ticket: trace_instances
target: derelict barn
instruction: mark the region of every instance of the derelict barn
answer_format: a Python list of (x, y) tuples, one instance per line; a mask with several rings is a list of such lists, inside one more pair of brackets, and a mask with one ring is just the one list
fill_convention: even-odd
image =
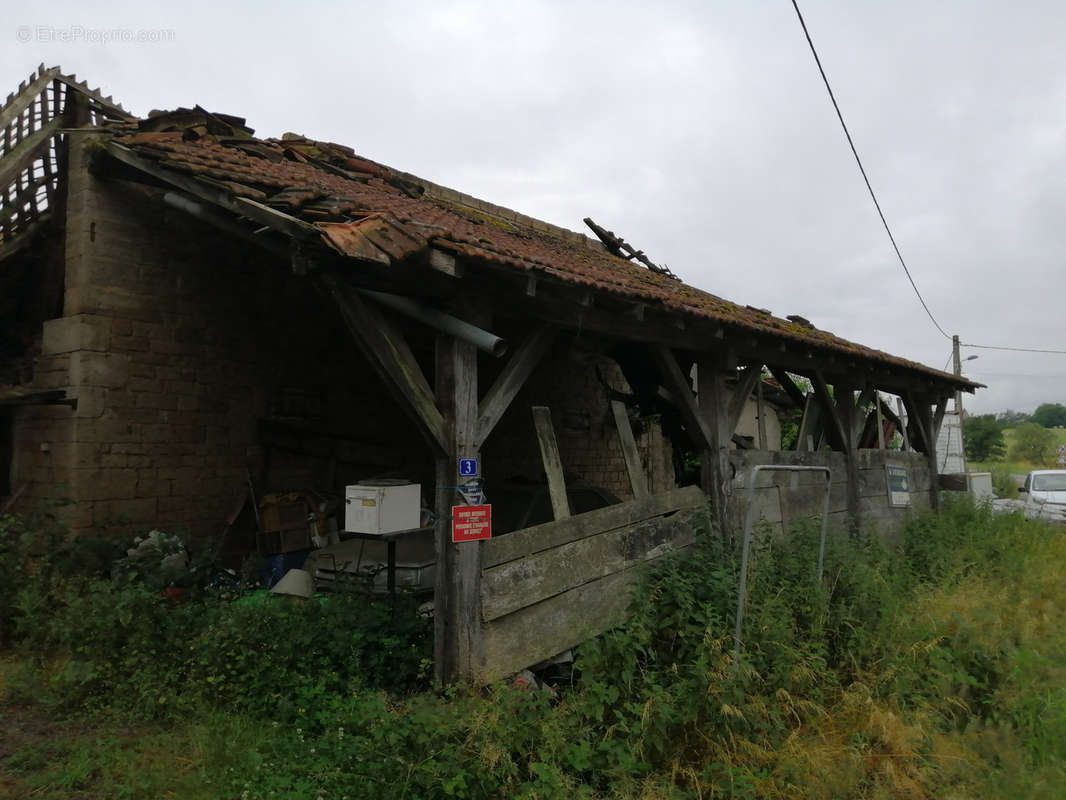
[[(413, 481), (436, 521), (422, 536), (435, 567), (437, 667), (442, 678), (495, 679), (566, 649), (618, 620), (634, 565), (691, 542), (693, 516), (709, 514), (720, 530), (736, 531), (748, 510), (775, 526), (823, 512), (823, 473), (762, 472), (750, 494), (747, 487), (755, 465), (828, 467), (828, 512), (842, 524), (875, 523), (888, 530), (912, 507), (937, 504), (935, 442), (948, 397), (978, 384), (838, 338), (802, 319), (731, 303), (688, 285), (605, 229), (590, 239), (364, 159), (348, 148), (293, 135), (257, 140), (242, 119), (194, 108), (135, 117), (70, 76), (41, 66), (0, 109), (0, 499), (0, 505), (18, 509), (53, 501), (71, 530), (157, 527), (215, 537), (246, 499), (249, 482), (259, 495), (310, 489), (338, 495), (363, 479), (384, 476)], [(453, 542), (453, 524), (483, 499), (492, 506), (493, 538)], [(779, 415), (801, 420), (794, 446), (782, 452)]]

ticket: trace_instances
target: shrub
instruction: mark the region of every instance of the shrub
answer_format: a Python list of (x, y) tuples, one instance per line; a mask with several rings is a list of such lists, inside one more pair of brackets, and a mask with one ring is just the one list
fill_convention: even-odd
[[(997, 516), (960, 497), (946, 502), (940, 514), (915, 513), (894, 548), (839, 532), (830, 535), (822, 581), (816, 575), (818, 526), (800, 525), (785, 537), (762, 533), (752, 556), (742, 659), (734, 662), (732, 637), (739, 569), (738, 553), (710, 531), (698, 531), (695, 546), (642, 567), (626, 624), (577, 648), (577, 686), (555, 696), (496, 687), (415, 693), (428, 656), (429, 629), (405, 597), (395, 609), (357, 595), (334, 596), (327, 602), (297, 602), (253, 594), (233, 603), (208, 591), (191, 603), (167, 604), (135, 577), (26, 580), (17, 596), (21, 642), (61, 656), (51, 684), (56, 700), (120, 707), (142, 716), (190, 712), (209, 704), (275, 721), (261, 745), (232, 755), (227, 773), (215, 776), (215, 796), (261, 798), (318, 796), (516, 798), (672, 797), (775, 798), (808, 797), (1001, 796), (974, 778), (1013, 760), (1020, 774), (1060, 776), (1064, 759), (1066, 639), (1053, 609), (1065, 603), (1059, 566), (1066, 558), (1061, 532), (1016, 516)], [(1021, 777), (1011, 795), (1033, 796)], [(1033, 588), (1020, 602), (1018, 586)]]
[(973, 461), (980, 461), (999, 460), (1005, 453), (1005, 443), (1002, 423), (998, 421), (993, 414), (966, 417), (963, 422), (962, 429), (966, 459)]
[[(213, 585), (205, 564), (167, 563), (167, 557), (182, 550), (171, 537), (159, 535), (140, 542), (159, 555), (126, 557), (124, 543), (86, 544), (66, 540), (58, 527), (36, 527), (16, 517), (0, 517), (0, 633), (6, 643), (18, 645), (42, 667), (51, 663), (46, 693), (58, 706), (118, 707), (140, 716), (152, 717), (224, 702), (247, 713), (296, 718), (294, 696), (312, 687), (321, 692), (343, 692), (350, 688), (380, 687), (403, 693), (424, 685), (432, 647), (431, 624), (417, 613), (417, 604), (410, 597), (374, 598), (352, 591), (305, 601)], [(159, 590), (177, 579), (191, 585), (185, 602), (174, 602)]]
[(1026, 423), (1015, 428), (1010, 454), (1012, 459), (1022, 461), (1028, 461), (1036, 465), (1042, 465), (1048, 463), (1053, 454), (1055, 439), (1054, 434), (1049, 430), (1035, 423)]

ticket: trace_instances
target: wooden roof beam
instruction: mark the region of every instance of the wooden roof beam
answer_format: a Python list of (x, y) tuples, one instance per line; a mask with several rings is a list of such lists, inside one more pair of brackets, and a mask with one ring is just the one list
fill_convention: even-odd
[(444, 420), (429, 384), (401, 332), (353, 287), (333, 272), (317, 271), (313, 279), (335, 303), (348, 330), (383, 381), (439, 454), (450, 455), (453, 448)]
[(847, 443), (848, 439), (839, 409), (833, 397), (829, 392), (824, 375), (820, 370), (815, 370), (812, 377), (812, 382), (815, 394), (822, 408), (822, 418), (825, 432), (833, 448), (843, 452), (847, 452)]
[(689, 379), (683, 374), (673, 352), (665, 345), (653, 345), (650, 350), (666, 387), (676, 399), (676, 404), (685, 426), (698, 450), (711, 450), (716, 439), (699, 407)]
[(515, 397), (556, 339), (558, 332), (553, 326), (543, 325), (532, 332), (513, 354), (479, 405), (474, 445), (474, 449), (480, 449)]
[(164, 167), (153, 161), (112, 140), (106, 146), (108, 155), (133, 168), (158, 180), (176, 187), (196, 197), (202, 199), (297, 239), (319, 243), (324, 247), (320, 231), (313, 225), (290, 215), (248, 198), (236, 197), (228, 192)]

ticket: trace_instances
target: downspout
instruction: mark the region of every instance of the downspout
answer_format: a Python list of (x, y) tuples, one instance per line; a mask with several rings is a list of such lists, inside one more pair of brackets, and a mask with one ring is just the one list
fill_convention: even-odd
[(456, 338), (474, 345), (479, 349), (496, 357), (501, 357), (507, 352), (508, 346), (507, 341), (490, 332), (448, 314), (429, 307), (409, 298), (360, 288), (360, 292), (385, 306)]

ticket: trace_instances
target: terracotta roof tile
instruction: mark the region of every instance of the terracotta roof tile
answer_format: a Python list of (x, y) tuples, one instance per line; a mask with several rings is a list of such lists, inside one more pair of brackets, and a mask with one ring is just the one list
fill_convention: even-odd
[(862, 346), (823, 331), (726, 300), (612, 254), (581, 236), (498, 218), (424, 193), (426, 187), (410, 176), (358, 156), (350, 148), (290, 136), (281, 140), (233, 139), (210, 136), (186, 139), (181, 131), (123, 133), (117, 141), (169, 169), (224, 186), (234, 194), (259, 200), (318, 225), (325, 242), (336, 251), (359, 259), (400, 260), (432, 245), (468, 258), (496, 263), (518, 270), (540, 272), (565, 282), (661, 306), (668, 310), (739, 327), (954, 381), (954, 377), (933, 368)]

